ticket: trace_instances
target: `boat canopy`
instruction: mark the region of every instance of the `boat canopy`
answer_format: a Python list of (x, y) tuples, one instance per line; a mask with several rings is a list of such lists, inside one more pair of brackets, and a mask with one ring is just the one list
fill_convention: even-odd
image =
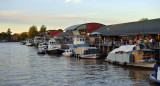
[(110, 53), (114, 53), (122, 51), (123, 52), (128, 52), (133, 51), (133, 48), (137, 45), (124, 45), (120, 46), (119, 48), (117, 48), (110, 52)]

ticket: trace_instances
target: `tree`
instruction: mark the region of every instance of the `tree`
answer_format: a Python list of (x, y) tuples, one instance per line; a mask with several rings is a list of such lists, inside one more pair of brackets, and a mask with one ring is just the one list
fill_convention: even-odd
[(5, 32), (1, 32), (0, 40), (6, 40), (8, 37), (6, 33)]
[(148, 18), (142, 18), (138, 21), (144, 21), (148, 20)]
[(62, 32), (64, 31), (61, 29), (57, 29)]
[(33, 38), (37, 35), (38, 35), (37, 27), (33, 25), (33, 27), (32, 25), (29, 29), (28, 36), (28, 38)]
[(20, 40), (24, 40), (28, 37), (27, 32), (22, 32), (19, 37)]
[(6, 40), (11, 41), (11, 33), (12, 33), (10, 28), (8, 28), (7, 33), (6, 31), (7, 36)]
[(45, 25), (42, 25), (40, 29), (39, 34), (40, 34), (46, 31), (46, 29), (47, 29)]

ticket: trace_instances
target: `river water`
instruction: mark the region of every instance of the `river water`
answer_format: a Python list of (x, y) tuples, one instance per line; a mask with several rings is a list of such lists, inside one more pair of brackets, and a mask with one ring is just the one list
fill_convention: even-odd
[(115, 65), (109, 64), (102, 59), (79, 59), (72, 57), (70, 58), (64, 57), (61, 55), (49, 55), (47, 54), (43, 55), (39, 55), (37, 54), (37, 50), (35, 47), (31, 47), (23, 45), (19, 45), (21, 44), (17, 42), (13, 42), (9, 43), (0, 43), (0, 86), (154, 86), (159, 85), (159, 84), (151, 82), (149, 79), (149, 74), (153, 72), (152, 70), (147, 70), (132, 68), (127, 68)]

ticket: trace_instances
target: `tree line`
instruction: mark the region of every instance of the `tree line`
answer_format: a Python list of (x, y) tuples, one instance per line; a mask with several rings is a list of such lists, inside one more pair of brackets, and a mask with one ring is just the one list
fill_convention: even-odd
[(9, 29), (5, 32), (1, 32), (0, 35), (0, 41), (14, 41), (12, 37), (15, 36), (19, 37), (18, 38), (17, 42), (18, 41), (25, 40), (27, 38), (34, 38), (36, 36), (41, 34), (47, 30), (46, 26), (44, 25), (42, 25), (39, 31), (38, 31), (36, 26), (34, 25), (30, 27), (28, 32), (23, 32), (19, 34), (13, 34), (13, 36), (10, 28), (7, 28)]

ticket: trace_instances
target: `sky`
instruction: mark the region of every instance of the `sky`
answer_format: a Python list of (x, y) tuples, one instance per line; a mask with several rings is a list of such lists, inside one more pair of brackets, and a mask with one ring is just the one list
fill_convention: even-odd
[(160, 18), (160, 0), (0, 0), (0, 32), (6, 32), (9, 27), (13, 33), (15, 33), (28, 32), (29, 28), (33, 25), (37, 26), (38, 31), (43, 24), (47, 27), (47, 30), (64, 29), (70, 26), (77, 24), (88, 23), (93, 22), (100, 23), (106, 25), (116, 24), (130, 22), (137, 21), (142, 18), (154, 19), (159, 18)]

